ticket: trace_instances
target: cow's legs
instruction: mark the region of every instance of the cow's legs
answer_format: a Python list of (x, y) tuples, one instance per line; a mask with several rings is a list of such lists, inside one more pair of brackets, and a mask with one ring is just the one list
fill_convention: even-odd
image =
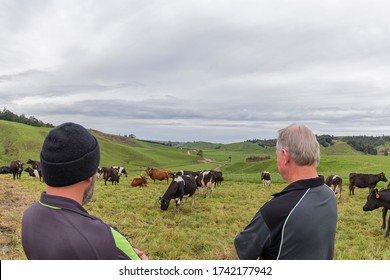
[[(381, 228), (384, 229), (386, 228), (386, 217), (388, 209), (389, 208), (384, 207), (382, 210), (382, 224)], [(390, 216), (389, 217), (390, 219)]]
[(355, 187), (350, 185), (349, 188), (350, 193), (348, 194), (353, 195), (354, 195), (354, 191)]

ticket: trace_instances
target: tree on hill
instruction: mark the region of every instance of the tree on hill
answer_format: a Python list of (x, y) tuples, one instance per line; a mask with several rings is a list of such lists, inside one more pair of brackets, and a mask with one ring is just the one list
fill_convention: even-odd
[(48, 127), (53, 128), (54, 126), (53, 124), (47, 123), (46, 124), (39, 120), (33, 116), (27, 117), (23, 114), (19, 116), (16, 114), (5, 108), (2, 109), (4, 110), (0, 110), (0, 120), (3, 120), (16, 122), (26, 124), (31, 126), (44, 127)]
[(318, 140), (319, 144), (325, 147), (328, 147), (334, 144), (333, 140), (334, 138), (333, 136), (329, 135), (321, 135), (317, 136), (316, 134), (317, 142)]

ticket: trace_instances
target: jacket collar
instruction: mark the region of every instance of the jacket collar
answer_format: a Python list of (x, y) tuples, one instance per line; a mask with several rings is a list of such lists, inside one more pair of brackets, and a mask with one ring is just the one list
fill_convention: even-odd
[(286, 188), (279, 192), (272, 195), (272, 196), (276, 197), (284, 194), (285, 193), (292, 191), (301, 190), (305, 190), (311, 188), (318, 187), (324, 185), (324, 177), (322, 176), (318, 176), (320, 177), (317, 177), (309, 179), (304, 179), (296, 181), (287, 186)]
[(40, 199), (39, 203), (44, 206), (50, 208), (60, 210), (60, 209), (64, 209), (79, 213), (80, 214), (85, 215), (89, 215), (87, 211), (77, 202), (71, 199), (64, 197), (60, 196), (50, 195), (45, 192), (43, 192)]

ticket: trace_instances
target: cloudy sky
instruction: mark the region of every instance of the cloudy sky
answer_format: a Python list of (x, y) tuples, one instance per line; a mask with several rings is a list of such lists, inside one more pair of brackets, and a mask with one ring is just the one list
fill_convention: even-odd
[(184, 141), (206, 141), (218, 143), (231, 143), (255, 138), (262, 139), (275, 138), (277, 130), (293, 122), (304, 123), (317, 134), (348, 135), (390, 135), (390, 1), (329, 0), (325, 1), (303, 0), (232, 0), (226, 1), (212, 0), (127, 1), (116, 0), (104, 1), (0, 0), (0, 107), (57, 125), (67, 121), (73, 121), (104, 132), (124, 135), (133, 134), (140, 139)]

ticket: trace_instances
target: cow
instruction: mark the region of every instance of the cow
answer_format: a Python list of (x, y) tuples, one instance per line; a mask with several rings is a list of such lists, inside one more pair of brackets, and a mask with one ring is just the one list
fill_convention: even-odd
[(270, 186), (271, 182), (271, 176), (269, 172), (267, 171), (263, 171), (261, 174), (261, 181), (263, 186)]
[(20, 179), (23, 169), (23, 164), (22, 162), (18, 160), (13, 160), (15, 161), (11, 161), (10, 166), (10, 170), (13, 175), (13, 179)]
[(200, 195), (201, 194), (203, 193), (203, 189), (205, 189), (203, 197), (206, 198), (208, 190), (209, 192), (210, 190), (210, 195), (212, 198), (213, 191), (215, 184), (215, 177), (211, 171), (207, 170), (199, 173), (199, 175), (196, 180), (197, 186), (199, 190)]
[[(33, 173), (37, 174), (39, 175), (34, 177), (39, 177), (40, 182), (42, 179), (42, 175), (40, 162), (38, 161), (33, 160), (29, 159), (27, 162), (27, 164), (31, 164), (32, 169), (37, 171)], [(27, 172), (29, 172), (28, 170)]]
[(113, 166), (110, 168), (113, 168), (117, 170), (118, 172), (118, 174), (119, 176), (124, 175), (126, 178), (128, 175), (124, 167), (118, 166)]
[(341, 176), (337, 175), (329, 175), (325, 181), (325, 184), (329, 186), (335, 194), (336, 195), (338, 195), (338, 200), (340, 201), (342, 189), (342, 180)]
[(12, 173), (10, 167), (11, 166), (3, 166), (1, 167), (0, 168), (0, 174), (10, 174)]
[(120, 177), (118, 173), (117, 169), (113, 168), (108, 168), (104, 170), (104, 172), (103, 177), (105, 185), (107, 185), (107, 181), (113, 182), (112, 183), (112, 184), (116, 184), (119, 183), (119, 177)]
[(171, 175), (171, 172), (166, 170), (159, 170), (152, 168), (147, 168), (146, 172), (150, 177), (153, 181), (155, 184), (155, 180), (161, 180), (159, 181), (166, 180), (168, 184), (169, 183), (169, 179)]
[(131, 181), (131, 186), (134, 187), (139, 186), (143, 187), (141, 186), (146, 186), (147, 184), (147, 178), (145, 176), (141, 176), (137, 178), (133, 178), (132, 183)]
[(386, 182), (388, 181), (383, 172), (382, 172), (378, 174), (368, 174), (354, 173), (350, 173), (349, 178), (349, 193), (350, 195), (354, 195), (354, 191), (355, 187), (361, 188), (365, 188), (367, 187), (369, 188), (369, 192), (374, 188), (375, 188), (378, 182), (381, 181)]
[(220, 171), (211, 170), (211, 173), (214, 175), (215, 179), (215, 186), (221, 185), (221, 184), (224, 180), (223, 175), (224, 174)]
[(179, 208), (184, 197), (185, 198), (192, 197), (192, 207), (194, 206), (195, 198), (195, 194), (197, 186), (194, 176), (183, 175), (183, 176), (177, 175), (171, 182), (168, 188), (163, 196), (160, 200), (161, 205), (160, 206), (163, 211), (167, 210), (171, 199), (174, 199), (176, 204), (176, 211), (179, 212)]
[[(390, 207), (390, 188), (382, 189), (379, 192), (377, 188), (374, 188), (370, 193), (367, 198), (366, 204), (363, 207), (363, 211), (371, 211), (380, 207), (384, 207), (382, 214), (383, 219), (382, 228), (386, 227), (385, 223), (385, 219), (387, 212), (387, 211)], [(390, 233), (390, 215), (389, 218), (387, 228), (385, 235), (385, 237), (389, 237)]]
[(174, 178), (177, 176), (190, 175), (194, 177), (195, 179), (199, 174), (199, 172), (197, 171), (189, 171), (179, 170), (181, 171), (171, 172), (170, 175), (173, 179)]
[(40, 177), (39, 173), (37, 169), (34, 169), (30, 167), (28, 167), (25, 169), (23, 170), (28, 173), (31, 177), (35, 177), (39, 178), (37, 177), (41, 178)]
[(109, 169), (110, 168), (105, 167), (101, 167), (99, 166), (97, 170), (97, 178), (99, 178), (99, 179), (103, 177), (105, 171)]
[(34, 169), (40, 170), (40, 162), (38, 161), (33, 160), (29, 159), (27, 162), (27, 164), (31, 164), (31, 167)]

